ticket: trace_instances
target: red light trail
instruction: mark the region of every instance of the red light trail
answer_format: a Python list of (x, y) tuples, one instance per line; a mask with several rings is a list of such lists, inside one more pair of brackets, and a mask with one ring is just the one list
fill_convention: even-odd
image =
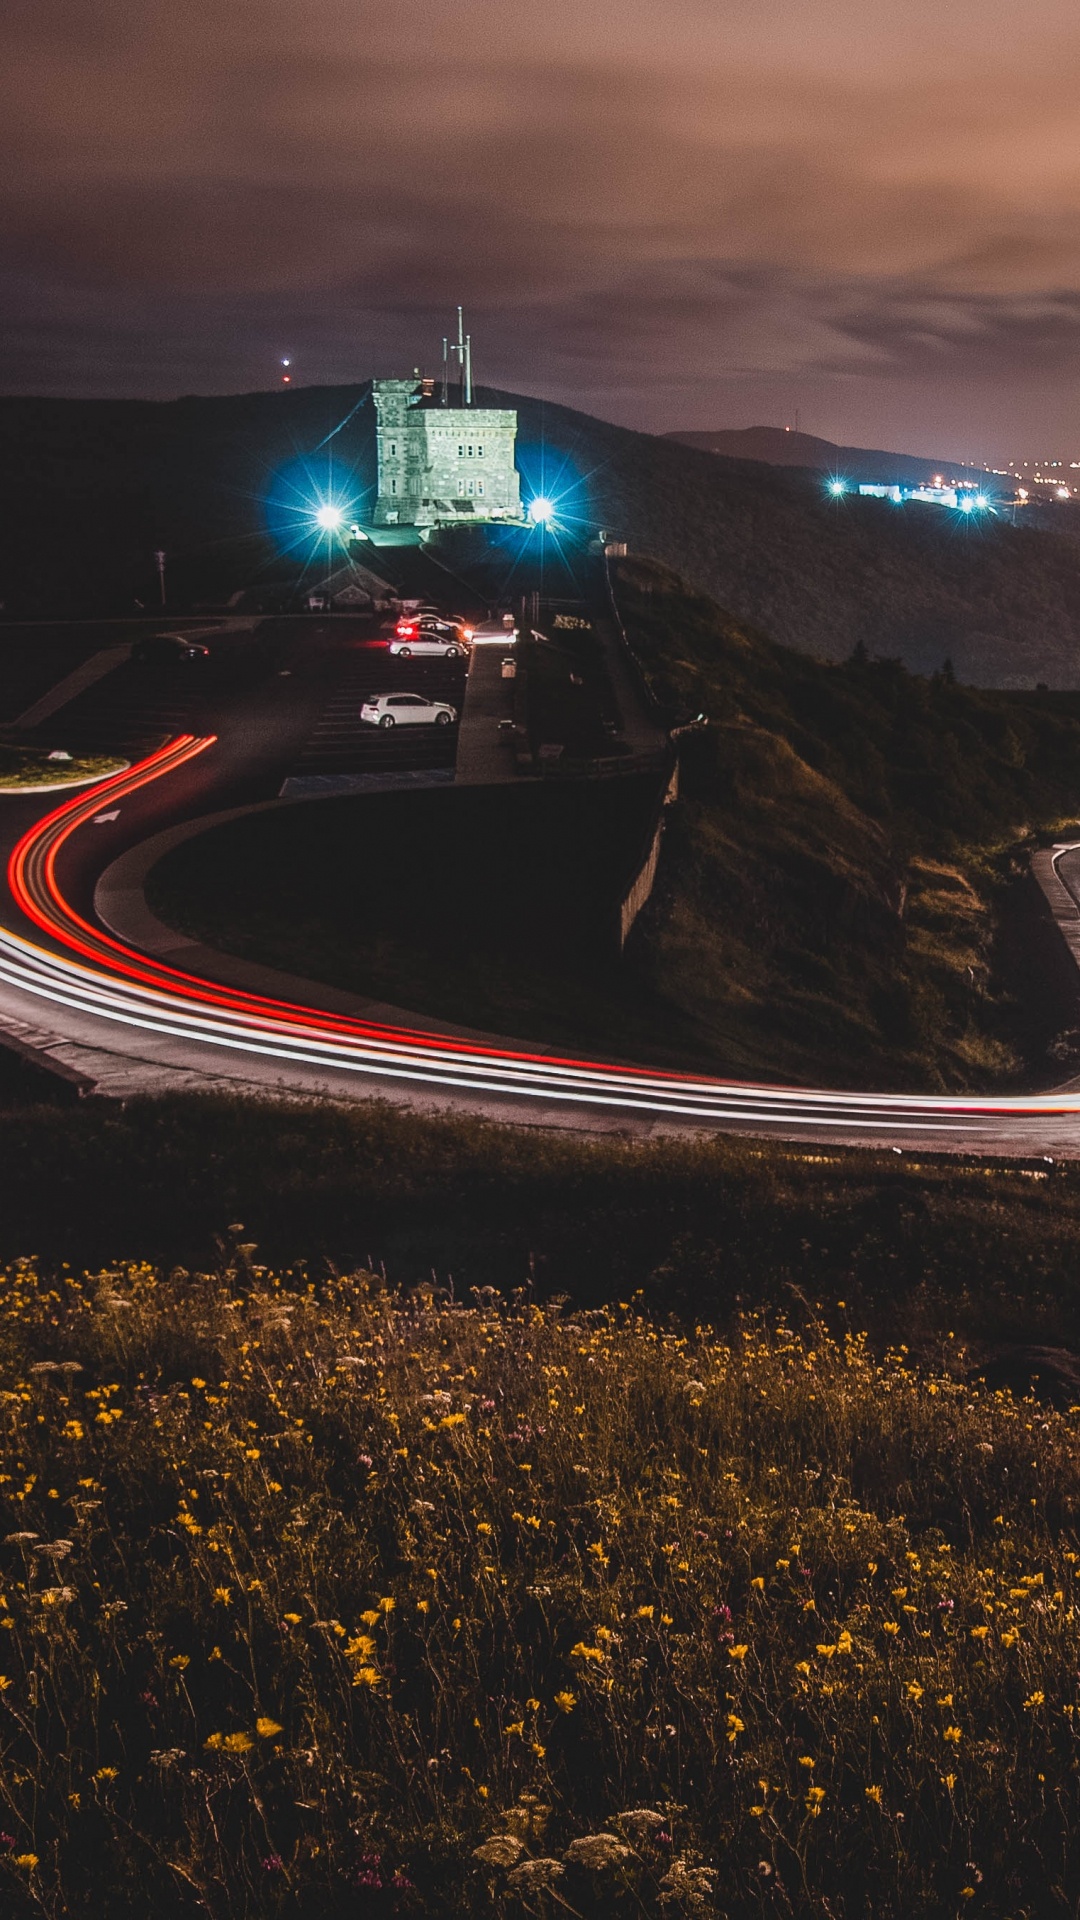
[(10, 892), (26, 918), (65, 951), (59, 955), (8, 929), (0, 929), (0, 980), (36, 996), (128, 1026), (334, 1072), (417, 1082), (432, 1087), (721, 1127), (739, 1126), (799, 1133), (944, 1135), (1009, 1136), (1015, 1149), (1026, 1125), (1080, 1113), (1080, 1093), (1020, 1096), (1004, 1099), (847, 1092), (752, 1085), (520, 1051), (418, 1029), (374, 1023), (234, 989), (169, 966), (114, 937), (78, 913), (63, 892), (56, 868), (65, 845), (106, 807), (177, 770), (214, 745), (214, 737), (183, 735), (128, 770), (65, 802), (25, 832), (10, 856), (7, 875)]

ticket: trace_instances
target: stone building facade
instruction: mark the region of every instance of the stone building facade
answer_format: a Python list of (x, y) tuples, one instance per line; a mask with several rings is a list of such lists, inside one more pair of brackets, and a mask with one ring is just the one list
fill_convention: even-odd
[(515, 410), (441, 405), (431, 382), (416, 378), (409, 380), (378, 379), (372, 383), (377, 426), (378, 488), (374, 525), (426, 527), (482, 521), (513, 522), (523, 520), (519, 477), (515, 464), (517, 417)]

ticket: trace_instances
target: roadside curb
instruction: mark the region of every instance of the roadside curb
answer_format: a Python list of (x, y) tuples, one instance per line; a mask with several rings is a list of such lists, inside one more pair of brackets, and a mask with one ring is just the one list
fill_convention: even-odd
[[(0, 1050), (10, 1054), (27, 1066), (54, 1078), (72, 1089), (78, 1098), (85, 1098), (97, 1092), (97, 1081), (55, 1057), (51, 1050), (52, 1046), (66, 1044), (61, 1037), (40, 1033), (33, 1042), (0, 1021)], [(37, 1031), (27, 1027), (26, 1033)]]

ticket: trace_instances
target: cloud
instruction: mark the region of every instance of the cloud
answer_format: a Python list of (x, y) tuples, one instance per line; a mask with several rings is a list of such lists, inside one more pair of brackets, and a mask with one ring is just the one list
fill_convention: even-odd
[(931, 390), (943, 379), (1011, 383), (1019, 391), (1062, 378), (1075, 352), (1080, 281), (1080, 115), (1073, 84), (1080, 22), (1062, 0), (1045, 0), (1035, 18), (997, 0), (916, 1), (888, 16), (846, 0), (627, 1), (616, 16), (597, 0), (550, 0), (541, 12), (511, 0), (402, 0), (394, 10), (357, 7), (356, 0), (187, 0), (10, 0), (0, 24), (0, 245), (10, 291), (1, 339), (8, 387), (146, 392), (260, 383), (278, 344), (297, 348), (305, 377), (343, 378), (433, 353), (447, 308), (465, 298), (488, 360), (505, 382), (619, 396), (654, 421), (672, 390), (718, 391), (723, 380), (874, 382)]

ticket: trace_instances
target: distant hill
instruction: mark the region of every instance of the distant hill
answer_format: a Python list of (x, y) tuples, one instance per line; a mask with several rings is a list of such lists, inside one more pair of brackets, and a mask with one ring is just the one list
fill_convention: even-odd
[[(753, 460), (777, 466), (810, 468), (855, 482), (877, 482), (922, 485), (939, 475), (956, 480), (971, 480), (992, 487), (996, 478), (979, 467), (968, 466), (950, 459), (934, 459), (884, 450), (845, 446), (809, 434), (768, 426), (750, 428), (668, 433), (665, 438), (695, 449), (732, 458)], [(1012, 491), (1008, 483), (998, 479), (997, 486)]]
[[(744, 622), (822, 659), (846, 658), (860, 641), (872, 655), (899, 656), (918, 671), (935, 671), (950, 657), (960, 678), (987, 685), (1080, 687), (1080, 509), (1064, 506), (1054, 516), (1055, 532), (989, 515), (963, 526), (941, 509), (828, 496), (816, 472), (715, 455), (671, 439), (637, 433), (557, 405), (485, 390), (480, 403), (515, 405), (520, 413), (519, 457), (527, 489), (551, 492), (570, 539), (603, 528), (671, 566)], [(368, 386), (278, 391), (165, 403), (0, 399), (0, 593), (8, 618), (135, 610), (136, 598), (152, 606), (157, 590), (153, 551), (166, 550), (168, 587), (177, 605), (220, 599), (281, 571), (281, 555), (302, 532), (302, 505), (328, 484), (364, 517), (374, 480), (374, 427)]]

